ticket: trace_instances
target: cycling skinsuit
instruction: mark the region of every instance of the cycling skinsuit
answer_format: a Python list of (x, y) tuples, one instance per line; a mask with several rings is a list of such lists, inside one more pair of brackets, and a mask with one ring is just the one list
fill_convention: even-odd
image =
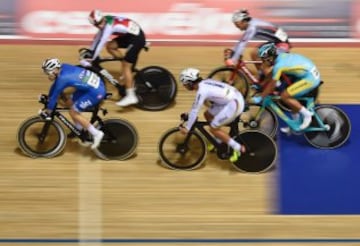
[(197, 92), (196, 97), (191, 110), (189, 114), (189, 119), (186, 128), (190, 130), (195, 121), (200, 110), (202, 105), (204, 104), (205, 100), (211, 101), (212, 104), (208, 111), (214, 117), (210, 124), (211, 127), (216, 128), (231, 122), (244, 111), (244, 99), (241, 93), (234, 87), (228, 84), (224, 83), (211, 79), (205, 79), (198, 84), (199, 87)]
[(106, 91), (104, 84), (102, 80), (98, 75), (93, 72), (81, 67), (68, 64), (62, 64), (60, 72), (56, 79), (53, 83), (50, 89), (49, 94), (49, 100), (47, 108), (53, 111), (60, 95), (64, 90), (65, 88), (72, 87), (76, 89), (72, 97), (73, 103), (73, 107), (76, 111), (81, 112), (90, 107), (95, 106), (100, 103), (103, 98), (105, 97)]
[(272, 80), (284, 82), (284, 78), (288, 80), (291, 80), (292, 84), (287, 87), (286, 89), (289, 94), (294, 97), (302, 96), (317, 87), (320, 83), (320, 74), (313, 62), (309, 59), (301, 55), (293, 53), (282, 53), (277, 56), (274, 63), (272, 74)]
[(284, 52), (288, 52), (290, 46), (287, 33), (282, 29), (270, 23), (259, 19), (253, 18), (248, 22), (248, 26), (244, 33), (239, 41), (233, 49), (234, 51), (234, 56), (233, 54), (232, 59), (235, 63), (243, 53), (247, 44), (250, 40), (255, 39), (264, 40), (270, 42), (275, 43), (278, 49), (278, 53)]
[(117, 35), (113, 40), (117, 42), (119, 48), (127, 48), (127, 50), (124, 59), (127, 62), (135, 64), (138, 58), (138, 55), (146, 43), (145, 39), (145, 35), (139, 24), (132, 20), (124, 17), (116, 16), (105, 16), (106, 23), (104, 28), (101, 30), (99, 30), (94, 39), (91, 49), (94, 53), (93, 58), (97, 57), (108, 40), (112, 35)]

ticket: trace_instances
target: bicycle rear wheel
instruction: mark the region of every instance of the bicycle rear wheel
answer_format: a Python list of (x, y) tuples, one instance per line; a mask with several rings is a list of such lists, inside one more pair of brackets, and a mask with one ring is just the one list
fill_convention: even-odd
[(257, 120), (255, 118), (261, 108), (261, 106), (257, 105), (249, 105), (247, 110), (242, 113), (240, 117), (241, 119), (239, 126), (240, 132), (244, 130), (257, 130), (261, 131), (271, 137), (275, 137), (276, 135), (279, 123), (278, 124), (278, 119), (275, 114), (271, 109), (267, 108), (266, 107)]
[(206, 149), (206, 144), (204, 140), (199, 133), (195, 132), (191, 132), (188, 139), (186, 135), (182, 134), (178, 128), (172, 128), (164, 133), (161, 137), (158, 146), (158, 151), (163, 164), (167, 167), (172, 169), (183, 170), (192, 170), (200, 167), (205, 159), (207, 154)]
[[(317, 148), (324, 149), (332, 149), (337, 148), (341, 146), (346, 142), (350, 135), (351, 129), (351, 123), (347, 115), (340, 108), (330, 105), (321, 105), (314, 108), (316, 113), (324, 124), (328, 125), (331, 128), (327, 131), (313, 131), (305, 132), (304, 135), (307, 141), (313, 146)], [(318, 121), (313, 118), (313, 120), (309, 127), (319, 127)]]
[(235, 77), (233, 82), (233, 86), (239, 90), (245, 98), (247, 98), (249, 91), (249, 84), (245, 75), (234, 68), (223, 66), (225, 67), (221, 67), (217, 68), (211, 72), (208, 76), (208, 78), (210, 78), (227, 83), (229, 82), (231, 77), (233, 73), (235, 73)]
[(66, 143), (67, 137), (63, 128), (59, 122), (55, 121), (46, 121), (37, 115), (26, 120), (21, 124), (17, 133), (17, 140), (20, 148), (23, 153), (33, 158), (37, 158), (41, 157), (50, 158), (54, 157), (58, 155), (64, 150)]
[(259, 131), (244, 131), (238, 135), (235, 139), (240, 143), (245, 145), (246, 149), (246, 153), (241, 155), (236, 162), (232, 163), (235, 168), (240, 171), (246, 172), (257, 173), (265, 172), (271, 168), (275, 164), (277, 157), (277, 148), (276, 144), (272, 138), (263, 133)]
[(104, 136), (98, 148), (93, 151), (100, 158), (106, 160), (124, 160), (129, 158), (135, 153), (138, 142), (138, 135), (136, 130), (134, 126), (129, 122), (125, 120), (121, 119), (106, 119), (101, 126), (96, 126), (104, 132)]
[(159, 111), (164, 109), (170, 105), (174, 100), (176, 96), (177, 90), (177, 83), (173, 75), (166, 69), (162, 67), (156, 66), (150, 66), (144, 68), (137, 72), (134, 78), (136, 91), (137, 96), (139, 100), (137, 107), (146, 110), (155, 111)]

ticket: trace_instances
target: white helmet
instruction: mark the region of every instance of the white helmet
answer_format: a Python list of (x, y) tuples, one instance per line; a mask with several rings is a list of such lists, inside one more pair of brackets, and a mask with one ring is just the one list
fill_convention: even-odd
[(248, 11), (249, 10), (243, 9), (239, 10), (237, 10), (237, 11), (233, 13), (232, 20), (232, 22), (239, 22), (245, 20), (243, 19), (247, 19), (251, 18)]
[(200, 78), (200, 71), (198, 69), (194, 68), (185, 68), (180, 74), (180, 80), (183, 85), (193, 84), (194, 82)]
[(59, 59), (55, 58), (50, 58), (46, 59), (42, 64), (42, 67), (43, 71), (47, 74), (52, 74), (55, 68), (59, 68), (61, 67), (61, 63)]
[(92, 10), (89, 15), (88, 18), (89, 22), (93, 25), (97, 25), (103, 20), (104, 16), (101, 11), (97, 10)]

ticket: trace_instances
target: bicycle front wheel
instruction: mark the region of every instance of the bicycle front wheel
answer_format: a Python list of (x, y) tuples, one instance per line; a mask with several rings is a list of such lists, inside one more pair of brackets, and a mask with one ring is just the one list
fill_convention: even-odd
[(240, 91), (244, 97), (245, 98), (247, 98), (249, 91), (249, 84), (245, 75), (234, 68), (223, 66), (225, 67), (220, 67), (212, 71), (208, 76), (208, 78), (211, 78), (225, 83), (229, 83), (230, 80), (234, 73), (236, 73), (235, 74), (232, 85)]
[(275, 164), (277, 157), (277, 148), (276, 144), (272, 138), (262, 132), (258, 131), (244, 131), (238, 135), (235, 139), (240, 143), (244, 145), (246, 149), (246, 153), (241, 155), (236, 162), (232, 163), (235, 168), (239, 171), (255, 173), (260, 173), (265, 172), (271, 168)]
[(164, 133), (161, 137), (158, 146), (158, 151), (163, 164), (167, 167), (172, 169), (183, 170), (192, 170), (200, 167), (205, 159), (207, 154), (206, 149), (206, 144), (203, 138), (196, 132), (192, 132), (187, 135), (182, 134), (178, 128), (172, 128)]
[(129, 158), (135, 153), (138, 142), (138, 135), (136, 130), (134, 126), (129, 122), (125, 120), (121, 119), (107, 119), (103, 121), (102, 125), (96, 127), (104, 132), (104, 136), (98, 148), (94, 150), (95, 154), (100, 158), (106, 160), (124, 160)]
[(59, 122), (55, 121), (46, 121), (37, 115), (26, 120), (21, 124), (17, 133), (17, 139), (19, 146), (21, 150), (24, 154), (33, 158), (37, 158), (41, 157), (50, 158), (54, 157), (58, 155), (64, 150), (66, 143), (67, 137), (63, 128)]
[(139, 100), (137, 107), (146, 110), (155, 111), (159, 111), (164, 109), (168, 107), (174, 100), (176, 96), (177, 92), (177, 84), (173, 74), (166, 69), (162, 67), (156, 66), (150, 66), (144, 68), (137, 72), (134, 79), (135, 83), (136, 93)]
[(278, 119), (275, 114), (272, 110), (268, 108), (263, 108), (264, 111), (260, 113), (260, 111), (262, 107), (258, 105), (249, 105), (247, 110), (242, 113), (240, 117), (241, 119), (239, 127), (240, 131), (245, 130), (258, 130), (266, 134), (271, 137), (275, 137), (276, 135), (279, 123), (278, 124)]

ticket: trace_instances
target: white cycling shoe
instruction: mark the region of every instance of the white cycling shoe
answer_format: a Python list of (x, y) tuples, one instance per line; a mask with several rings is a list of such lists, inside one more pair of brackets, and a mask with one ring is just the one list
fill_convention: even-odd
[(135, 104), (139, 103), (138, 102), (138, 98), (134, 95), (126, 95), (125, 97), (120, 100), (120, 101), (116, 103), (117, 106), (124, 107)]
[(305, 116), (303, 117), (303, 121), (299, 128), (300, 130), (304, 130), (305, 129), (311, 124), (313, 113), (309, 114), (311, 115)]
[(100, 131), (99, 130), (98, 135), (97, 133), (94, 137), (93, 135), (93, 142), (91, 146), (91, 149), (96, 149), (100, 144), (104, 136), (104, 132)]
[[(301, 125), (299, 127), (299, 131), (306, 129), (311, 123), (313, 114), (312, 112), (311, 115), (305, 117), (304, 115), (303, 120), (303, 121)], [(284, 127), (280, 128), (280, 130), (281, 132), (289, 135), (293, 132), (290, 127)]]

